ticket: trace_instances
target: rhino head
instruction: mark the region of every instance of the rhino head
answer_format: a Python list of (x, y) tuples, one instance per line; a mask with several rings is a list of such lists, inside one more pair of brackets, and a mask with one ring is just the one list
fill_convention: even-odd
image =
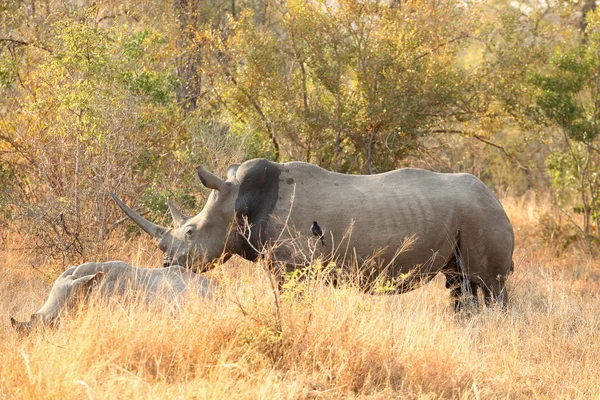
[(168, 204), (173, 220), (173, 228), (168, 228), (157, 225), (149, 221), (131, 209), (112, 193), (112, 197), (125, 214), (154, 239), (158, 247), (164, 254), (163, 266), (178, 265), (191, 269), (196, 272), (202, 272), (210, 268), (211, 261), (228, 254), (228, 242), (232, 227), (235, 201), (237, 196), (238, 186), (235, 182), (235, 175), (239, 165), (231, 165), (227, 171), (227, 182), (201, 167), (196, 170), (203, 185), (212, 191), (203, 210), (197, 216), (191, 217), (186, 215), (169, 202)]
[(86, 298), (94, 285), (98, 283), (105, 274), (100, 271), (92, 274), (77, 278), (72, 275), (77, 266), (74, 266), (63, 272), (55, 282), (45, 303), (38, 311), (32, 314), (29, 321), (22, 322), (10, 317), (12, 326), (20, 333), (28, 333), (34, 328), (38, 326), (51, 327), (55, 325), (63, 311), (75, 307), (78, 303)]

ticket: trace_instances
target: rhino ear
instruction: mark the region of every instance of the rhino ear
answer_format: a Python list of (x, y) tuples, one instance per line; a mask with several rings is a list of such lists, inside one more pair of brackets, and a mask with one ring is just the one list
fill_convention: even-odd
[(227, 187), (226, 182), (221, 179), (210, 172), (201, 166), (196, 169), (198, 174), (198, 175), (203, 185), (208, 188), (219, 191), (225, 191)]
[(167, 204), (171, 213), (174, 224), (174, 227), (177, 228), (184, 224), (189, 218), (188, 216), (187, 216), (176, 207), (173, 203), (169, 202)]
[(75, 279), (72, 283), (73, 288), (85, 292), (92, 289), (93, 285), (99, 283), (104, 276), (104, 272), (99, 271), (94, 274), (84, 276), (80, 278)]
[(233, 164), (229, 166), (226, 172), (227, 178), (229, 180), (234, 177), (235, 177), (240, 164)]

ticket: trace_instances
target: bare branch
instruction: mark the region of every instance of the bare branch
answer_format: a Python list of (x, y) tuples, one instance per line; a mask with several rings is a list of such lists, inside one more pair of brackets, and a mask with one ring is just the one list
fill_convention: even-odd
[(514, 161), (521, 170), (525, 171), (530, 172), (530, 168), (524, 165), (518, 160), (510, 153), (506, 150), (504, 146), (494, 143), (476, 134), (472, 137), (486, 144), (498, 149), (504, 153), (507, 157)]
[(529, 173), (531, 171), (529, 167), (524, 165), (512, 154), (503, 146), (486, 139), (479, 135), (470, 133), (459, 129), (437, 129), (430, 132), (435, 133), (444, 133), (453, 134), (466, 135), (484, 143), (495, 148), (499, 150), (510, 159), (515, 162), (518, 168)]
[(432, 54), (436, 51), (455, 42), (460, 40), (470, 38), (474, 38), (470, 35), (465, 33), (463, 33), (458, 36), (446, 42), (440, 44), (434, 48), (423, 53), (415, 57), (413, 61), (417, 61), (420, 59)]
[(34, 42), (30, 42), (18, 39), (10, 38), (0, 38), (0, 43), (6, 43), (15, 47), (18, 46), (30, 46), (35, 47), (41, 49), (50, 53), (53, 53), (53, 49), (50, 48), (40, 42), (36, 41)]
[(114, 19), (121, 16), (127, 16), (134, 20), (136, 22), (140, 22), (140, 18), (132, 14), (128, 9), (124, 11), (112, 14), (105, 15), (97, 19), (96, 23), (99, 23), (105, 20), (112, 19)]

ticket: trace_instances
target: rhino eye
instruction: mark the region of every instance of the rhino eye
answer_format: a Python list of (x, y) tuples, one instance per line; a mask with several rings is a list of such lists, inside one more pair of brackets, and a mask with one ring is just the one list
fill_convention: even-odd
[(193, 228), (191, 227), (187, 227), (189, 228), (186, 228), (185, 232), (185, 236), (189, 238), (190, 237), (193, 235)]

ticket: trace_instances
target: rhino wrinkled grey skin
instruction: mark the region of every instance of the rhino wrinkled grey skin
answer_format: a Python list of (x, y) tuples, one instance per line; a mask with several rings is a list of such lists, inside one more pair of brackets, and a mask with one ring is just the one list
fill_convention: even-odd
[[(312, 164), (301, 162), (275, 163), (260, 158), (229, 167), (226, 182), (199, 166), (198, 174), (203, 185), (212, 190), (204, 208), (198, 215), (189, 218), (169, 202), (174, 228), (167, 228), (153, 224), (129, 208), (113, 194), (113, 198), (126, 214), (157, 241), (157, 245), (164, 254), (165, 265), (176, 264), (199, 270), (209, 269), (216, 258), (237, 254), (249, 260), (256, 260), (270, 247), (271, 260), (280, 272), (307, 265), (307, 254), (335, 260), (338, 266), (351, 259), (361, 262), (375, 255), (378, 262), (374, 274), (396, 279), (398, 293), (412, 289), (431, 279), (439, 272), (446, 274), (448, 287), (452, 287), (456, 306), (460, 308), (459, 297), (468, 297), (481, 288), (488, 304), (495, 300), (506, 305), (505, 280), (513, 268), (514, 235), (512, 226), (501, 204), (485, 184), (473, 175), (461, 173), (446, 174), (417, 169), (402, 169), (374, 175), (350, 175), (331, 172)], [(324, 245), (311, 232), (313, 220), (324, 230)], [(397, 252), (405, 240), (414, 235), (415, 241), (407, 251)]]
[(120, 261), (111, 261), (102, 263), (91, 262), (71, 267), (62, 273), (56, 280), (45, 303), (38, 311), (31, 315), (30, 321), (20, 322), (11, 317), (11, 323), (19, 332), (28, 332), (37, 325), (50, 326), (54, 325), (65, 310), (76, 307), (79, 303), (87, 298), (93, 287), (97, 287), (99, 296), (103, 298), (107, 298), (131, 296), (130, 299), (137, 298), (143, 300), (149, 304), (157, 304), (172, 307), (179, 307), (188, 295), (196, 295), (206, 299), (212, 298), (215, 285), (208, 279), (180, 266), (172, 266), (168, 268), (139, 268)]

